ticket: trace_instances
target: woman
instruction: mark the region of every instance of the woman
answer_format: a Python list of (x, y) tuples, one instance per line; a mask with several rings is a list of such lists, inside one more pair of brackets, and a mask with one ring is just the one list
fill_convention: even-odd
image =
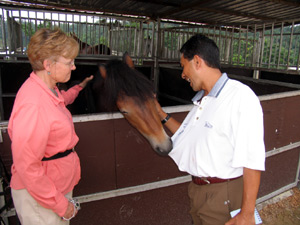
[(28, 48), (28, 57), (33, 71), (18, 91), (7, 129), (12, 142), (12, 151), (13, 159), (11, 185), (12, 195), (17, 213), (22, 225), (69, 224), (68, 220), (75, 216), (78, 209), (75, 203), (71, 198), (73, 189), (80, 179), (80, 162), (74, 148), (79, 139), (75, 132), (71, 114), (66, 108), (66, 104), (71, 104), (93, 76), (87, 78), (79, 84), (64, 92), (59, 91), (56, 84), (66, 82), (70, 79), (71, 71), (76, 69), (74, 62), (79, 50), (78, 43), (59, 29), (40, 29), (32, 36)]

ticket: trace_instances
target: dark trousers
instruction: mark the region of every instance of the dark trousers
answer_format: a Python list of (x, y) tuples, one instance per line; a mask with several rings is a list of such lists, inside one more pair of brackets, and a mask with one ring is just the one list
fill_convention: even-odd
[(190, 211), (194, 224), (195, 225), (223, 225), (231, 218), (230, 213), (233, 210), (241, 208), (242, 203), (243, 189), (243, 177), (231, 181), (220, 183), (211, 184), (203, 185), (197, 185), (192, 182), (189, 184), (188, 193), (190, 200), (191, 209)]

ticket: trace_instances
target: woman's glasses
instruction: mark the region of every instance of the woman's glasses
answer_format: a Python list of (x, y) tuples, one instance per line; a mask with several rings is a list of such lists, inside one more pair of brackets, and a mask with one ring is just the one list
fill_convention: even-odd
[(75, 65), (75, 61), (73, 60), (69, 61), (71, 62), (65, 62), (57, 61), (55, 62), (61, 63), (65, 65), (70, 67), (71, 68)]

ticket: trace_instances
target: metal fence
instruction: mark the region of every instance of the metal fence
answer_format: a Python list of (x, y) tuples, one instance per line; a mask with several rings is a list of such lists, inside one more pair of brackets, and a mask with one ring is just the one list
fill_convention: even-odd
[[(1, 59), (7, 59), (14, 60), (18, 57), (26, 55), (26, 49), (32, 35), (39, 29), (44, 27), (51, 28), (59, 27), (64, 31), (78, 39), (81, 49), (80, 56), (94, 56), (107, 55), (107, 51), (97, 51), (97, 47), (104, 45), (110, 48), (110, 55), (120, 56), (126, 51), (135, 57), (141, 57), (145, 58), (152, 57), (152, 51), (153, 43), (154, 27), (153, 22), (144, 23), (144, 18), (131, 17), (119, 18), (96, 14), (78, 13), (54, 11), (26, 9), (2, 8), (0, 13), (1, 19), (0, 28), (0, 50), (2, 55)], [(94, 51), (88, 52), (83, 48), (87, 45), (93, 47)]]
[[(144, 17), (126, 16), (110, 16), (99, 13), (86, 13), (59, 11), (7, 8), (2, 8), (0, 12), (1, 19), (0, 28), (0, 42), (1, 60), (9, 59), (13, 61), (16, 57), (26, 55), (26, 48), (33, 33), (41, 27), (47, 27), (51, 28), (58, 27), (70, 34), (74, 34), (81, 40), (81, 49), (83, 49), (85, 43), (91, 46), (105, 45), (111, 49), (111, 55), (120, 56), (126, 51), (138, 62), (142, 60), (147, 60), (178, 61), (180, 57), (179, 49), (185, 41), (195, 33), (201, 33), (215, 40), (220, 49), (221, 63), (229, 65), (256, 69), (261, 70), (265, 69), (270, 70), (290, 71), (292, 73), (299, 73), (300, 49), (300, 26), (292, 21), (283, 21), (279, 27), (273, 23), (255, 24), (234, 26), (210, 25), (161, 20), (157, 21), (151, 21)], [(82, 50), (79, 56), (93, 56), (102, 57), (108, 52), (102, 51), (98, 51), (86, 52)]]
[(171, 51), (179, 48), (189, 37), (196, 33), (200, 33), (214, 39), (220, 50), (221, 63), (230, 65), (263, 70), (265, 69), (276, 70), (290, 70), (295, 72), (299, 71), (300, 51), (300, 26), (291, 21), (288, 22), (282, 22), (280, 27), (275, 27), (273, 23), (266, 23), (258, 25), (236, 26), (230, 26), (232, 27), (218, 25), (214, 26), (202, 25), (198, 25), (165, 29), (161, 29), (162, 41), (161, 46), (164, 46), (161, 57), (166, 59), (169, 58), (179, 58), (179, 52)]

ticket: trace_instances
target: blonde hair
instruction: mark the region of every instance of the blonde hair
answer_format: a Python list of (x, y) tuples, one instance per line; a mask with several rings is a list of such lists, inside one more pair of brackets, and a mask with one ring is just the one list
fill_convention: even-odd
[(60, 55), (66, 58), (73, 59), (78, 55), (79, 50), (79, 46), (76, 40), (69, 36), (60, 29), (58, 28), (52, 29), (43, 28), (39, 30), (31, 37), (27, 52), (28, 57), (33, 70), (35, 71), (39, 71), (44, 69), (43, 63), (45, 59), (50, 59), (55, 61)]

